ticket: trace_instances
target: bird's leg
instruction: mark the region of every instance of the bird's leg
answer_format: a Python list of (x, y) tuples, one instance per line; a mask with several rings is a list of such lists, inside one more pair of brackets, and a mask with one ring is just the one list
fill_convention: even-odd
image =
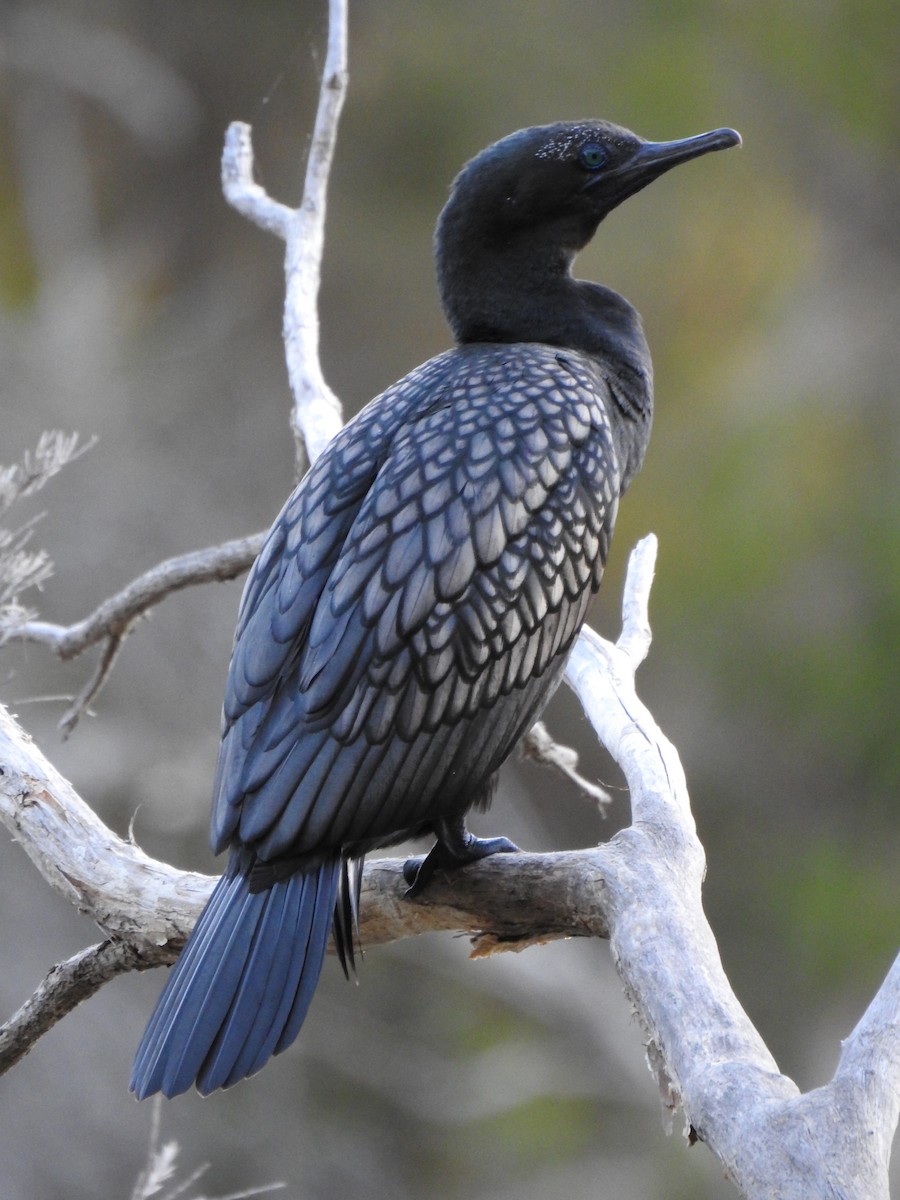
[(409, 898), (418, 895), (426, 886), (437, 871), (449, 872), (496, 853), (517, 852), (519, 848), (506, 837), (479, 839), (466, 829), (464, 815), (452, 818), (443, 818), (435, 822), (433, 828), (438, 840), (426, 857), (409, 859), (404, 865), (404, 876), (409, 886), (406, 894)]

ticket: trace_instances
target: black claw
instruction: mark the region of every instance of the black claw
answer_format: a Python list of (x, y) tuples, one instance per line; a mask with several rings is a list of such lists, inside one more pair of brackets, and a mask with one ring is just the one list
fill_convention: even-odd
[(424, 860), (424, 856), (418, 856), (418, 857), (407, 859), (403, 867), (403, 875), (406, 882), (409, 886), (406, 895), (408, 896), (416, 894), (412, 890)]
[(405, 894), (407, 898), (412, 898), (421, 893), (438, 871), (446, 873), (455, 871), (471, 863), (498, 853), (516, 853), (520, 848), (504, 836), (487, 839), (479, 839), (466, 832), (465, 836), (451, 846), (441, 839), (424, 858), (412, 858), (406, 861), (403, 868), (404, 878), (409, 886)]
[(520, 848), (507, 837), (497, 837), (489, 839), (473, 839), (475, 852), (470, 861), (475, 861), (499, 853), (520, 853)]

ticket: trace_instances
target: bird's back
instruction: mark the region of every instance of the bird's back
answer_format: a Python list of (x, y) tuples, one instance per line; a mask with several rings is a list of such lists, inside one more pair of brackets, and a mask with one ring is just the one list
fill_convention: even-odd
[(476, 344), (456, 348), (424, 364), (373, 401), (340, 433), (285, 505), (245, 589), (226, 694), (223, 739), (213, 816), (214, 845), (248, 844), (261, 859), (315, 859), (325, 851), (391, 843), (467, 807), (536, 717), (561, 679), (565, 658), (600, 581), (619, 496), (620, 474), (613, 424), (620, 419), (601, 363), (587, 354), (536, 344)]

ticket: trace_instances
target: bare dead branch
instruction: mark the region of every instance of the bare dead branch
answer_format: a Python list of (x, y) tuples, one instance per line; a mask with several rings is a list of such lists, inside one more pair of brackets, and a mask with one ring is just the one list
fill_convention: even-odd
[[(865, 1015), (831, 1083), (805, 1095), (783, 1074), (732, 992), (701, 902), (706, 857), (697, 836), (680, 759), (632, 688), (634, 671), (649, 645), (648, 601), (655, 555), (655, 538), (646, 538), (631, 556), (623, 606), (623, 634), (615, 647), (585, 628), (571, 656), (567, 676), (596, 732), (624, 772), (630, 789), (633, 823), (596, 852), (614, 961), (647, 1038), (649, 1064), (671, 1106), (682, 1105), (693, 1137), (706, 1141), (746, 1197), (797, 1200), (818, 1196), (858, 1200), (888, 1200), (889, 1142), (900, 1111), (900, 966), (896, 966)], [(882, 1096), (876, 1101), (872, 1081), (876, 1060)], [(878, 1138), (873, 1137), (874, 1105), (879, 1106)]]
[(87, 711), (90, 704), (102, 688), (112, 668), (124, 641), (124, 634), (111, 633), (104, 643), (101, 655), (96, 664), (93, 673), (66, 710), (58, 724), (65, 737), (71, 734), (82, 714)]
[(53, 967), (31, 997), (0, 1029), (0, 1076), (23, 1058), (40, 1037), (84, 1000), (96, 993), (100, 987), (118, 974), (152, 964), (142, 964), (139, 952), (130, 944), (110, 939), (88, 948), (62, 963)]
[(521, 758), (530, 760), (561, 774), (578, 788), (581, 793), (595, 803), (601, 815), (605, 815), (612, 798), (606, 790), (583, 777), (577, 770), (578, 754), (573, 748), (557, 742), (550, 734), (543, 722), (537, 722), (525, 736), (519, 745), (518, 752)]
[[(113, 833), (48, 761), (7, 711), (0, 705), (0, 820), (21, 844), (48, 884), (98, 925), (108, 937), (129, 940), (141, 947), (148, 966), (157, 946), (164, 951), (155, 962), (169, 962), (184, 943), (214, 884), (213, 877), (180, 871), (145, 855), (138, 846)], [(364, 945), (378, 945), (431, 930), (449, 929), (479, 934), (488, 931), (499, 945), (564, 936), (605, 936), (606, 927), (599, 908), (588, 899), (596, 881), (590, 852), (565, 852), (554, 854), (511, 854), (491, 865), (479, 863), (446, 879), (440, 878), (413, 902), (407, 900), (402, 860), (376, 860), (367, 865), (362, 889), (360, 931)], [(580, 900), (572, 906), (573, 887)]]
[[(22, 845), (48, 884), (104, 930), (108, 940), (53, 968), (36, 992), (4, 1026), (0, 1027), (0, 1073), (15, 1064), (50, 1027), (117, 973), (170, 964), (177, 956), (215, 884), (212, 877), (177, 870), (145, 855), (137, 846), (112, 832), (47, 760), (10, 715), (0, 705), (0, 820)], [(361, 894), (360, 939), (368, 948), (431, 931), (460, 931), (472, 935), (475, 955), (517, 948), (561, 937), (606, 935), (606, 923), (598, 902), (598, 865), (592, 852), (568, 852), (552, 854), (512, 854), (491, 864), (480, 862), (451, 877), (437, 877), (424, 895), (408, 901), (402, 859), (375, 860), (366, 867)]]
[(132, 581), (85, 618), (69, 627), (36, 620), (24, 622), (9, 631), (6, 641), (35, 643), (48, 646), (63, 660), (74, 658), (96, 643), (103, 643), (103, 654), (91, 678), (62, 718), (59, 726), (70, 733), (81, 715), (103, 686), (123, 641), (137, 621), (154, 606), (175, 592), (191, 586), (234, 579), (249, 568), (259, 551), (265, 535), (259, 533), (163, 561)]
[(38, 621), (29, 622), (16, 631), (11, 640), (43, 644), (55, 651), (64, 660), (74, 658), (89, 647), (111, 636), (125, 636), (133, 624), (151, 608), (175, 592), (190, 586), (235, 578), (247, 569), (258, 553), (265, 535), (258, 533), (216, 546), (184, 554), (164, 561), (135, 579), (103, 603), (87, 617), (69, 627)]
[(313, 136), (307, 162), (303, 199), (295, 210), (271, 199), (253, 179), (253, 155), (250, 126), (236, 121), (227, 130), (222, 161), (222, 186), (226, 199), (247, 218), (286, 241), (285, 268), (286, 287), (283, 330), (288, 374), (293, 397), (291, 423), (295, 438), (298, 476), (304, 473), (308, 461), (313, 461), (342, 426), (342, 405), (326, 383), (320, 366), (318, 300), (325, 230), (327, 186), (347, 84), (347, 12), (344, 0), (330, 0), (328, 45)]

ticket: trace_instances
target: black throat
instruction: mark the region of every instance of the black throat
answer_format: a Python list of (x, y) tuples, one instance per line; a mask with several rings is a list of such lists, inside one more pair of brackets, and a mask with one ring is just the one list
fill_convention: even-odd
[(436, 258), (441, 301), (456, 339), (460, 344), (536, 342), (590, 354), (608, 379), (616, 404), (624, 417), (644, 422), (652, 412), (652, 370), (650, 356), (639, 315), (627, 300), (614, 291), (597, 284), (574, 279), (569, 271), (574, 254), (561, 248), (557, 239), (542, 242), (534, 237), (508, 240), (502, 245), (489, 244), (448, 206), (441, 218), (436, 235)]

